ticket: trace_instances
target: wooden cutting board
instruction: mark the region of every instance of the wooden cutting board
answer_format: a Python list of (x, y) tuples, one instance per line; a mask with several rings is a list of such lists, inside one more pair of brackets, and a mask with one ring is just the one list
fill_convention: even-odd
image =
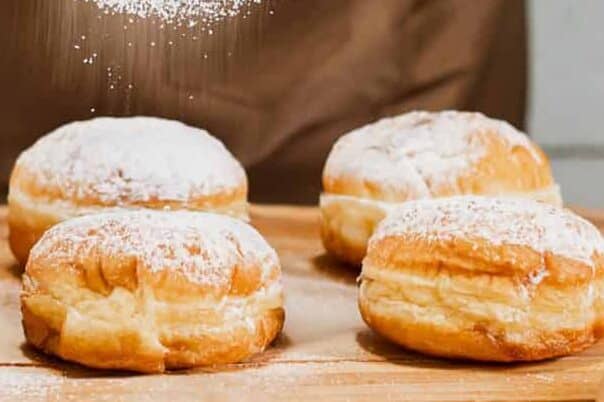
[[(361, 321), (356, 305), (356, 272), (325, 257), (317, 234), (318, 212), (312, 208), (255, 206), (253, 210), (253, 223), (279, 252), (285, 275), (287, 317), (284, 332), (272, 348), (245, 363), (187, 371), (181, 371), (159, 376), (138, 375), (92, 370), (41, 355), (25, 345), (21, 329), (18, 298), (20, 271), (10, 254), (7, 244), (6, 211), (0, 207), (0, 401), (148, 401), (261, 401), (270, 400), (305, 401), (395, 401), (524, 400), (563, 401), (593, 400), (604, 373), (604, 341), (578, 355), (539, 363), (507, 365), (463, 363), (430, 358), (406, 351), (389, 343), (371, 332)], [(581, 210), (583, 214), (604, 229), (604, 214)]]

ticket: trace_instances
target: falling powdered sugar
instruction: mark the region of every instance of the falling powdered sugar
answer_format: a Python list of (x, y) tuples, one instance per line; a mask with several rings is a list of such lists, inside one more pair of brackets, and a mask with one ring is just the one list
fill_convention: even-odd
[(542, 163), (541, 157), (525, 135), (506, 122), (489, 118), (479, 113), (447, 111), (434, 113), (418, 111), (391, 118), (387, 118), (353, 131), (338, 140), (328, 159), (325, 170), (325, 175), (339, 177), (350, 176), (396, 190), (400, 189), (414, 198), (428, 198), (442, 187), (455, 187), (458, 178), (465, 174), (471, 173), (472, 168), (487, 152), (484, 140), (480, 138), (480, 134), (487, 133), (502, 138), (510, 149), (517, 147), (524, 147), (537, 163)]
[(601, 234), (592, 224), (569, 211), (531, 200), (508, 198), (493, 198), (473, 196), (461, 196), (448, 198), (410, 201), (393, 210), (381, 223), (370, 241), (370, 249), (377, 240), (387, 237), (404, 234), (436, 241), (458, 239), (483, 239), (494, 245), (512, 245), (527, 246), (540, 253), (548, 252), (581, 261), (593, 267), (593, 253), (604, 254), (604, 246)]
[(243, 8), (252, 4), (258, 4), (262, 0), (92, 0), (98, 7), (109, 12), (135, 15), (142, 18), (156, 17), (168, 23), (175, 22), (181, 22), (198, 18), (211, 22), (234, 16), (241, 12)]
[(138, 267), (153, 273), (167, 271), (182, 274), (190, 283), (219, 288), (228, 288), (233, 275), (233, 270), (251, 266), (262, 268), (263, 281), (270, 270), (279, 266), (277, 254), (254, 228), (238, 220), (217, 214), (182, 211), (161, 211), (141, 210), (137, 211), (90, 215), (70, 220), (57, 225), (47, 231), (31, 252), (32, 260), (43, 258), (51, 260), (55, 264), (70, 264), (93, 255), (135, 259)]

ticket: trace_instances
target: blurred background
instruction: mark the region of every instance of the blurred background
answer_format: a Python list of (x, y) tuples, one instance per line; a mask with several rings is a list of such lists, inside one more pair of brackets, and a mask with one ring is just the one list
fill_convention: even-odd
[(323, 162), (333, 142), (345, 132), (379, 118), (415, 109), (450, 109), (477, 110), (493, 117), (505, 119), (529, 133), (549, 154), (566, 203), (592, 207), (604, 207), (604, 190), (597, 179), (604, 171), (604, 135), (600, 135), (604, 112), (604, 31), (600, 28), (604, 7), (603, 0), (433, 0), (268, 0), (246, 7), (240, 15), (219, 22), (171, 24), (154, 17), (146, 19), (103, 11), (91, 0), (4, 0), (0, 1), (0, 183), (4, 193), (11, 167), (19, 153), (46, 132), (66, 122), (104, 115), (158, 115), (206, 128), (224, 142), (249, 170), (252, 202), (316, 204)]
[(602, 128), (604, 117), (604, 33), (601, 27), (601, 18), (604, 14), (604, 1), (596, 0), (571, 1), (567, 0), (532, 0), (527, 2), (529, 19), (530, 74), (528, 120), (528, 130), (536, 141), (542, 145), (551, 158), (555, 176), (562, 186), (564, 199), (569, 203), (604, 208), (604, 187), (600, 185), (600, 178), (604, 173), (604, 135)]

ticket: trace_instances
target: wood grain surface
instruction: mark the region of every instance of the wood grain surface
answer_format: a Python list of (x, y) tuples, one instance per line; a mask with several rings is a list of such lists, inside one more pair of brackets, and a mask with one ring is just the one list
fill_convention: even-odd
[[(317, 232), (318, 212), (312, 208), (255, 206), (253, 210), (253, 223), (279, 252), (285, 275), (287, 317), (284, 331), (273, 347), (249, 362), (152, 376), (93, 370), (41, 355), (25, 345), (21, 327), (18, 300), (20, 273), (7, 247), (6, 211), (0, 208), (0, 401), (193, 401), (397, 401), (528, 400), (551, 401), (572, 401), (593, 400), (604, 373), (604, 341), (578, 355), (534, 364), (477, 364), (434, 359), (406, 351), (389, 343), (371, 332), (361, 321), (356, 305), (356, 278), (358, 271), (341, 265), (324, 256)], [(604, 213), (581, 210), (582, 214), (604, 228)]]

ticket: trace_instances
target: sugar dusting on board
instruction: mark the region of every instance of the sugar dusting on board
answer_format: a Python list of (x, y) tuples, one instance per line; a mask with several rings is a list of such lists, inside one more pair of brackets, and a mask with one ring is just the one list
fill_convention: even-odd
[(32, 250), (30, 259), (52, 259), (53, 264), (70, 263), (91, 255), (120, 256), (134, 259), (145, 269), (155, 273), (166, 271), (179, 272), (192, 283), (226, 289), (233, 277), (233, 270), (254, 266), (261, 267), (263, 279), (279, 264), (277, 254), (254, 228), (236, 219), (216, 214), (183, 211), (171, 212), (140, 210), (142, 211), (90, 215), (70, 220), (55, 226), (47, 232)]
[(262, 0), (92, 0), (100, 8), (109, 12), (132, 14), (142, 18), (153, 17), (157, 17), (169, 23), (187, 21), (190, 26), (198, 23), (196, 19), (201, 17), (203, 22), (216, 21), (226, 17), (232, 17), (237, 15), (245, 6), (249, 6), (252, 3), (260, 3)]
[(493, 244), (498, 245), (502, 244), (527, 246), (541, 253), (548, 252), (578, 260), (593, 266), (594, 253), (604, 254), (604, 244), (601, 234), (592, 224), (569, 211), (546, 204), (528, 200), (511, 198), (503, 199), (473, 196), (462, 196), (449, 198), (413, 201), (402, 204), (396, 209), (381, 223), (370, 241), (370, 247), (382, 238), (404, 234), (436, 241), (459, 238), (470, 239), (484, 239)]
[(471, 173), (472, 166), (481, 159), (487, 151), (483, 142), (479, 137), (481, 133), (489, 132), (502, 138), (510, 149), (517, 147), (524, 147), (537, 162), (541, 164), (541, 158), (525, 135), (506, 122), (489, 118), (479, 113), (446, 111), (437, 113), (427, 112), (412, 112), (392, 118), (387, 118), (353, 131), (338, 140), (328, 159), (325, 172), (327, 176), (350, 176), (376, 183), (397, 190), (401, 190), (413, 198), (428, 198), (435, 192), (444, 187), (455, 188), (459, 176)]

